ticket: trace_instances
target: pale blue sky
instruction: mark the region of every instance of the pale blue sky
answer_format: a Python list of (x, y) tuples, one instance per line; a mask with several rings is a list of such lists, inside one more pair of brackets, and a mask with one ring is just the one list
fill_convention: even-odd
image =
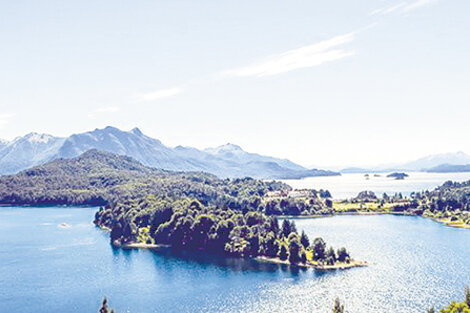
[(404, 161), (428, 154), (462, 150), (470, 153), (470, 87), (470, 0), (249, 1), (129, 0), (33, 1), (0, 1), (0, 138), (9, 139), (33, 131), (63, 136), (111, 125), (125, 129), (137, 128), (171, 146), (182, 144), (201, 148), (231, 142), (241, 145), (245, 150), (287, 158), (305, 165), (358, 165)]

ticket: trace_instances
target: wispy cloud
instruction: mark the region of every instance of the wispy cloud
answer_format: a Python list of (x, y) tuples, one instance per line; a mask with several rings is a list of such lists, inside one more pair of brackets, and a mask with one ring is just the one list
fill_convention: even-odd
[(377, 9), (371, 12), (370, 15), (386, 15), (402, 9), (407, 6), (407, 3), (405, 2), (401, 2), (401, 3), (391, 6)]
[(137, 97), (139, 101), (153, 101), (160, 100), (166, 98), (172, 97), (183, 92), (183, 88), (179, 87), (172, 87), (174, 88), (163, 89), (151, 92), (141, 94)]
[(412, 11), (419, 8), (423, 7), (438, 1), (439, 0), (418, 0), (411, 3), (403, 8), (403, 12), (407, 12)]
[(256, 77), (271, 76), (280, 74), (303, 68), (315, 67), (326, 63), (336, 61), (354, 55), (354, 51), (350, 50), (338, 49), (339, 46), (342, 46), (353, 41), (356, 33), (349, 33), (344, 35), (334, 37), (330, 39), (296, 49), (290, 50), (280, 54), (269, 56), (264, 59), (250, 65), (226, 71), (224, 74), (228, 76), (247, 77)]
[(390, 6), (382, 8), (377, 9), (371, 12), (370, 15), (387, 15), (396, 12), (402, 13), (406, 13), (423, 7), (439, 1), (440, 0), (414, 0), (412, 1), (400, 2), (400, 3)]

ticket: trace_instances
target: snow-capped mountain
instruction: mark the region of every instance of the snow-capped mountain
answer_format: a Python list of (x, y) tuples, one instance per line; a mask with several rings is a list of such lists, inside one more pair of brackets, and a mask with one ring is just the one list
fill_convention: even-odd
[(0, 140), (0, 150), (4, 148), (8, 143), (8, 141), (1, 139)]
[(74, 134), (66, 139), (57, 154), (57, 158), (71, 158), (79, 155), (91, 149), (96, 149), (122, 155), (130, 156), (146, 165), (169, 170), (198, 170), (198, 167), (193, 165), (182, 158), (172, 149), (164, 145), (158, 140), (145, 136), (137, 127), (128, 132), (109, 126), (103, 129), (96, 129), (93, 131), (80, 134)]
[(309, 170), (286, 159), (281, 159), (245, 152), (241, 147), (231, 144), (199, 151), (197, 148), (179, 146), (175, 148), (167, 147), (158, 140), (144, 135), (139, 129), (135, 128), (130, 131), (123, 131), (111, 126), (63, 138), (59, 138), (44, 134), (32, 133), (8, 143), (0, 151), (0, 174), (11, 174), (29, 167), (47, 162), (53, 159), (75, 157), (91, 149), (95, 149), (132, 157), (146, 165), (167, 170), (184, 171), (205, 171), (221, 177), (249, 177), (271, 179), (298, 178), (310, 176), (329, 175), (336, 175), (334, 172), (313, 169)]
[(288, 169), (299, 171), (305, 170), (305, 168), (286, 159), (282, 159), (266, 156), (264, 156), (254, 153), (245, 152), (240, 146), (229, 143), (228, 144), (213, 148), (208, 148), (204, 150), (204, 151), (213, 155), (227, 160), (231, 160), (235, 162), (249, 163), (264, 162), (272, 162), (277, 164)]
[(59, 148), (64, 141), (64, 139), (45, 134), (31, 133), (21, 137), (17, 137), (12, 141), (7, 143), (0, 150), (0, 174), (8, 174), (17, 172), (26, 168), (41, 164), (54, 159)]

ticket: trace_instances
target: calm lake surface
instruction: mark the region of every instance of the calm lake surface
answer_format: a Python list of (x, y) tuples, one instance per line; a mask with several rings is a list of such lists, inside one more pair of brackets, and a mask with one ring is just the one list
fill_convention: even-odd
[[(1, 207), (0, 212), (0, 312), (96, 312), (102, 299), (106, 295), (117, 312), (330, 312), (334, 298), (339, 297), (345, 302), (349, 312), (421, 312), (431, 304), (442, 305), (450, 300), (462, 298), (465, 284), (470, 284), (470, 231), (449, 228), (423, 218), (399, 216), (350, 216), (297, 220), (297, 227), (305, 230), (311, 238), (321, 236), (334, 247), (346, 246), (356, 258), (372, 262), (370, 267), (324, 273), (307, 270), (295, 271), (275, 266), (261, 266), (249, 261), (188, 260), (180, 257), (159, 255), (146, 250), (132, 251), (113, 250), (109, 244), (108, 235), (91, 224), (95, 210), (88, 208), (27, 208)], [(69, 228), (59, 227), (62, 222), (70, 224)]]
[(400, 192), (404, 195), (408, 195), (412, 192), (427, 190), (432, 190), (438, 186), (449, 180), (460, 182), (470, 180), (470, 172), (466, 173), (436, 173), (414, 172), (408, 172), (409, 177), (403, 180), (396, 180), (385, 176), (389, 173), (379, 173), (380, 177), (375, 177), (373, 173), (369, 174), (369, 179), (366, 179), (365, 174), (343, 174), (339, 176), (311, 177), (303, 179), (293, 180), (284, 180), (284, 182), (295, 188), (325, 189), (329, 190), (334, 199), (345, 199), (355, 197), (360, 192), (366, 190), (371, 190), (381, 197), (384, 192), (390, 195), (396, 193)]

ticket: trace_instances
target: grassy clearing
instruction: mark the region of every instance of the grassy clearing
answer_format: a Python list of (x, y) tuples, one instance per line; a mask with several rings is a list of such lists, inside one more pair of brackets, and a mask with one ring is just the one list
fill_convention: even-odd
[(394, 202), (390, 203), (386, 203), (382, 204), (378, 202), (364, 202), (360, 203), (346, 202), (334, 202), (333, 207), (337, 212), (360, 211), (368, 211), (387, 212), (391, 211), (392, 208), (398, 205), (403, 205), (403, 203)]

